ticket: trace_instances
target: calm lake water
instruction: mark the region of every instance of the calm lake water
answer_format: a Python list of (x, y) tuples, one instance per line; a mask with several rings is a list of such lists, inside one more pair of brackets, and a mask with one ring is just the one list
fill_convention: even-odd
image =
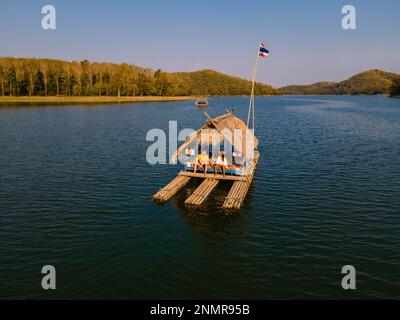
[[(242, 211), (233, 215), (226, 215), (219, 209), (229, 189), (229, 183), (221, 183), (203, 208), (195, 211), (185, 209), (183, 202), (197, 184), (192, 184), (167, 205), (161, 206), (151, 203), (151, 196), (175, 176), (180, 168), (170, 165), (151, 166), (146, 161), (146, 132), (152, 128), (168, 129), (168, 120), (177, 120), (179, 129), (200, 127), (205, 119), (203, 111), (195, 108), (192, 101), (182, 102), (128, 104), (121, 105), (0, 108), (0, 298), (301, 298), (400, 298), (400, 100), (383, 97), (256, 97), (256, 134), (260, 141), (260, 164)], [(236, 107), (236, 115), (246, 119), (248, 98), (212, 98), (207, 112), (212, 116), (223, 113), (226, 107)], [(41, 267), (46, 264), (55, 265), (57, 272), (57, 290), (49, 292), (41, 289)], [(349, 263), (357, 269), (357, 291), (344, 291), (341, 287), (341, 268)]]

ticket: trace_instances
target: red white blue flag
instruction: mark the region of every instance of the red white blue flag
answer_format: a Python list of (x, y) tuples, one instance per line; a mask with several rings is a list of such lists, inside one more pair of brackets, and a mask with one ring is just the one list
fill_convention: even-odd
[(267, 57), (269, 56), (269, 52), (266, 48), (263, 43), (260, 43), (259, 54), (260, 57)]

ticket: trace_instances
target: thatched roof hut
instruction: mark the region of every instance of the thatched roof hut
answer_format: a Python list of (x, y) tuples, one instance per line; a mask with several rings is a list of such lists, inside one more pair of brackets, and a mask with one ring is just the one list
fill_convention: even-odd
[[(241, 155), (245, 158), (249, 158), (253, 156), (253, 151), (258, 148), (259, 141), (254, 135), (253, 130), (249, 130), (243, 120), (237, 117), (231, 111), (225, 114), (211, 119), (206, 112), (205, 114), (208, 119), (202, 127), (188, 136), (187, 140), (177, 149), (175, 156), (175, 161), (183, 152), (184, 154), (186, 148), (196, 142), (201, 144), (201, 140), (205, 138), (210, 141), (222, 141), (225, 139), (236, 149), (240, 151)], [(219, 138), (215, 136), (219, 134)]]

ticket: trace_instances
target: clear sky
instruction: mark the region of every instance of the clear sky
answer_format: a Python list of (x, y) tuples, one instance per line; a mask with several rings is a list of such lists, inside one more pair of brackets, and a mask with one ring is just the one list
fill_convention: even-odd
[[(256, 80), (278, 86), (293, 84), (305, 84), (323, 80), (330, 81), (340, 81), (358, 72), (377, 68), (400, 73), (400, 0), (278, 0), (245, 1), (239, 0), (181, 0), (112, 1), (92, 0), (81, 1), (75, 0), (0, 0), (0, 56), (37, 57), (108, 62), (125, 62), (145, 67), (160, 68), (166, 71), (189, 71), (208, 68), (249, 79), (259, 40), (263, 41), (270, 51), (270, 57), (262, 60)], [(346, 4), (354, 5), (357, 11), (357, 30), (344, 30), (341, 26), (341, 7)], [(47, 3), (56, 7), (57, 29), (44, 31), (41, 26), (41, 7)]]

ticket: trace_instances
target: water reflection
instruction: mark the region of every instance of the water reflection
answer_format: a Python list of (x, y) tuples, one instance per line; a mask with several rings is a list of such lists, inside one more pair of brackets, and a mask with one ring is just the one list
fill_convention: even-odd
[(243, 229), (247, 228), (247, 222), (248, 212), (242, 211), (226, 211), (221, 208), (232, 185), (231, 181), (221, 181), (217, 187), (213, 191), (204, 203), (199, 207), (187, 207), (184, 202), (194, 191), (202, 181), (202, 179), (192, 179), (192, 181), (177, 195), (173, 201), (173, 205), (176, 209), (183, 222), (190, 228), (199, 240), (208, 242), (213, 241), (219, 241), (224, 239), (238, 228)]

